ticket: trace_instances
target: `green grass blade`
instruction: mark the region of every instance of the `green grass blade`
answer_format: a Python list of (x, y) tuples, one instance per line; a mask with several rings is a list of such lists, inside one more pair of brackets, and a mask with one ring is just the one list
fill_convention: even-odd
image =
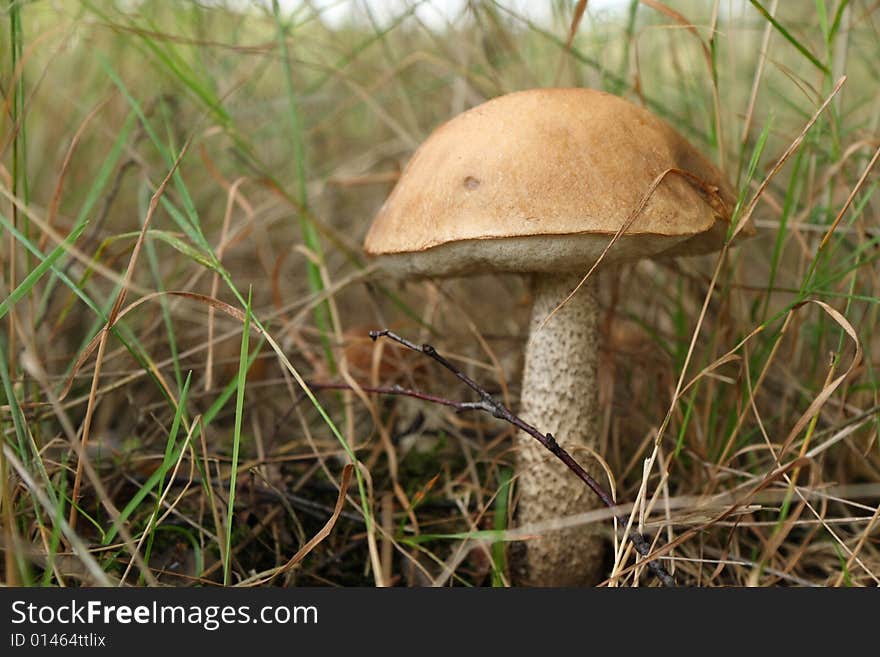
[(247, 303), (245, 309), (245, 315), (239, 359), (239, 369), (236, 384), (237, 395), (233, 435), (232, 456), (231, 462), (225, 537), (225, 549), (223, 553), (223, 579), (224, 585), (229, 585), (230, 579), (232, 522), (233, 524), (237, 474), (241, 436), (241, 429), (244, 409), (245, 386), (248, 368), (249, 354), (248, 348), (251, 323), (251, 305), (252, 291), (249, 290)]
[(157, 468), (123, 508), (120, 513), (117, 522), (108, 530), (103, 539), (102, 544), (109, 545), (117, 535), (120, 524), (124, 523), (158, 484), (162, 482), (170, 469), (180, 456), (186, 444), (176, 445), (177, 437), (181, 423), (185, 415), (185, 410), (190, 379), (189, 374), (184, 383), (167, 441), (162, 464)]
[[(178, 409), (174, 416), (168, 438), (162, 463), (160, 467), (161, 473), (159, 481), (164, 482), (165, 478), (172, 467), (177, 461), (175, 457), (175, 449), (177, 437), (182, 421), (186, 414), (187, 397), (193, 371), (189, 371), (183, 384), (178, 402)], [(157, 529), (156, 524), (161, 510), (160, 503), (161, 497), (157, 496), (155, 507), (148, 523), (150, 530), (144, 550), (144, 562), (148, 564), (152, 550), (153, 543)], [(188, 442), (180, 446), (181, 451), (186, 449)]]
[[(510, 469), (504, 468), (499, 471), (499, 484), (493, 517), (493, 529), (500, 532), (507, 530), (508, 516), (508, 500), (513, 473)], [(503, 574), (507, 571), (507, 562), (504, 542), (497, 542), (492, 544), (491, 552), (492, 556), (492, 587), (504, 586)]]
[(4, 317), (19, 300), (30, 292), (35, 284), (52, 268), (54, 264), (76, 241), (84, 230), (87, 224), (83, 223), (74, 228), (68, 236), (45, 257), (4, 300), (0, 304), (0, 320)]
[[(292, 141), (296, 174), (296, 196), (300, 229), (304, 244), (319, 262), (323, 262), (323, 251), (317, 230), (307, 215), (308, 207), (306, 156), (302, 124), (296, 94), (293, 83), (293, 73), (290, 63), (290, 54), (287, 46), (285, 25), (281, 18), (278, 0), (273, 0), (272, 6), (276, 27), (276, 37), (281, 59), (289, 109), (287, 113), (290, 121), (290, 136)], [(319, 331), (330, 371), (335, 373), (335, 363), (331, 343), (329, 313), (326, 301), (317, 305), (314, 311), (316, 325)], [(307, 258), (306, 271), (309, 290), (313, 293), (323, 293), (324, 287), (319, 266)]]
[(749, 0), (758, 12), (790, 43), (812, 64), (826, 75), (830, 75), (830, 70), (823, 64), (799, 41), (780, 23), (776, 20), (758, 0)]

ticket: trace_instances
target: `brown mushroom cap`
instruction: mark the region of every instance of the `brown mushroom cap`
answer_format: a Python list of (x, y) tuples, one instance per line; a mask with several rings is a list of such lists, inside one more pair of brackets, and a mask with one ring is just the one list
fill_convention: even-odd
[(721, 248), (736, 198), (720, 171), (671, 127), (647, 111), (617, 96), (591, 89), (530, 89), (499, 97), (464, 112), (439, 127), (418, 149), (377, 215), (365, 239), (365, 252), (381, 258), (388, 269), (404, 275), (448, 275), (487, 271), (582, 271), (591, 266), (613, 236), (630, 218), (657, 177), (669, 168), (692, 174), (667, 173), (637, 217), (606, 256), (606, 263), (665, 254), (703, 253)]

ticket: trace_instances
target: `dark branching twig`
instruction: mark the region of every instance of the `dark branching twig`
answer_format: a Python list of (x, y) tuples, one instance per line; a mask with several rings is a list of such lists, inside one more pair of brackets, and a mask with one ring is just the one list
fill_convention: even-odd
[[(487, 410), (483, 402), (465, 402), (453, 400), (410, 389), (395, 384), (390, 386), (375, 386), (359, 385), (359, 389), (365, 392), (387, 395), (407, 396), (429, 402), (450, 407), (459, 412), (470, 410)], [(346, 383), (316, 382), (310, 380), (306, 382), (309, 388), (321, 390), (352, 390), (352, 386)], [(301, 397), (305, 397), (304, 393)]]
[[(418, 345), (384, 328), (379, 331), (370, 331), (369, 335), (374, 341), (380, 337), (386, 337), (410, 349), (423, 354), (440, 364), (480, 396), (480, 402), (457, 402), (443, 399), (394, 386), (386, 390), (392, 394), (402, 394), (453, 407), (458, 411), (471, 410), (480, 410), (486, 412), (499, 419), (504, 420), (532, 436), (561, 461), (593, 491), (607, 507), (614, 508), (616, 504), (604, 488), (564, 449), (560, 446), (551, 434), (543, 433), (514, 414), (485, 389), (461, 371), (429, 344)], [(628, 537), (639, 554), (646, 558), (650, 553), (650, 542), (634, 528), (630, 528)], [(665, 586), (675, 586), (675, 580), (658, 560), (653, 559), (646, 562), (650, 569)], [(615, 516), (621, 527), (627, 527), (627, 519), (621, 516)]]

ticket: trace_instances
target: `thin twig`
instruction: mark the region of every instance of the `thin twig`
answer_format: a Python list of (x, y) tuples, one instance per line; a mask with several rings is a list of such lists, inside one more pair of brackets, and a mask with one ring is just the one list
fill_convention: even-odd
[[(364, 392), (377, 394), (406, 396), (452, 408), (458, 413), (471, 410), (488, 410), (483, 402), (458, 401), (433, 395), (394, 384), (390, 386), (373, 386), (359, 385)], [(324, 382), (315, 382), (310, 380), (306, 382), (310, 388), (320, 390), (352, 390), (352, 386), (348, 383)]]
[[(418, 345), (387, 329), (369, 332), (370, 337), (375, 340), (381, 337), (386, 337), (404, 346), (427, 356), (441, 365), (479, 395), (480, 402), (454, 402), (450, 400), (441, 400), (432, 396), (405, 390), (400, 388), (395, 392), (454, 407), (458, 410), (482, 410), (499, 419), (504, 420), (532, 436), (561, 461), (593, 491), (607, 507), (613, 508), (617, 505), (608, 493), (567, 451), (560, 446), (551, 433), (543, 433), (513, 413), (486, 390), (456, 367), (429, 344)], [(627, 535), (640, 556), (647, 557), (651, 551), (650, 542), (640, 533), (632, 527)], [(647, 562), (651, 570), (665, 586), (675, 586), (675, 580), (660, 562), (653, 559)], [(621, 516), (616, 519), (622, 526), (627, 526), (626, 519)]]

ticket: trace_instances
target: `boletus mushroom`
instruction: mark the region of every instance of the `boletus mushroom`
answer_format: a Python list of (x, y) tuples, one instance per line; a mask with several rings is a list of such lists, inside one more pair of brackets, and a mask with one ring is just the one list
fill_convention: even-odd
[[(490, 272), (514, 272), (531, 276), (533, 307), (522, 380), (520, 415), (540, 430), (550, 433), (600, 481), (604, 480), (583, 447), (596, 448), (598, 428), (597, 362), (599, 309), (594, 274), (546, 324), (545, 320), (574, 289), (616, 235), (599, 268), (640, 258), (705, 253), (722, 247), (734, 205), (734, 193), (717, 168), (663, 120), (617, 96), (585, 88), (532, 89), (497, 97), (460, 114), (436, 129), (414, 154), (365, 236), (365, 252), (398, 277), (438, 277)], [(582, 512), (598, 505), (588, 488), (529, 435), (517, 436), (517, 523), (528, 524)], [(525, 542), (525, 552), (514, 569), (515, 582), (526, 585), (571, 586), (595, 584), (602, 561), (602, 538), (594, 524), (555, 531)]]

